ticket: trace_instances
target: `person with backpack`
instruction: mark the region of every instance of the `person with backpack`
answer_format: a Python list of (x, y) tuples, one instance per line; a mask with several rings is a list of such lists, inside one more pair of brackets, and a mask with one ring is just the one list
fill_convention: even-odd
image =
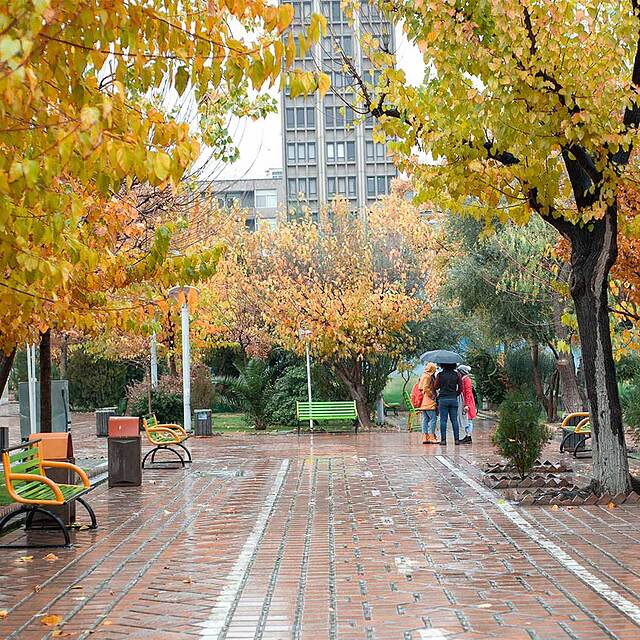
[(457, 370), (462, 377), (462, 390), (459, 398), (458, 419), (460, 427), (465, 429), (465, 437), (460, 440), (461, 444), (472, 444), (473, 421), (477, 414), (477, 406), (473, 386), (473, 382), (470, 376), (471, 367), (467, 365), (459, 365)]
[(455, 445), (460, 445), (458, 415), (458, 397), (462, 391), (463, 382), (462, 377), (458, 372), (455, 364), (441, 364), (442, 371), (437, 374), (434, 385), (435, 389), (439, 391), (438, 396), (438, 400), (440, 419), (440, 427), (441, 439), (438, 444), (442, 445), (446, 445), (447, 431), (447, 423), (450, 418), (454, 436)]
[(436, 444), (438, 440), (435, 434), (437, 418), (437, 403), (435, 387), (434, 388), (435, 381), (436, 367), (435, 363), (428, 362), (418, 384), (418, 389), (423, 394), (419, 406), (422, 416), (422, 424), (423, 444)]

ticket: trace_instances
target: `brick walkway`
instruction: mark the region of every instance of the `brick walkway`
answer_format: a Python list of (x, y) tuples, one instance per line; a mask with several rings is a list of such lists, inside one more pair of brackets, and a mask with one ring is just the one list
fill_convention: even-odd
[[(297, 436), (229, 436), (191, 441), (195, 462), (189, 470), (147, 470), (142, 488), (110, 489), (101, 484), (91, 496), (101, 526), (97, 532), (78, 531), (73, 550), (56, 549), (57, 560), (45, 561), (46, 550), (0, 552), (0, 609), (9, 613), (0, 624), (0, 638), (23, 640), (59, 637), (100, 639), (280, 639), (313, 640), (487, 638), (547, 640), (605, 638), (640, 639), (640, 507), (513, 508), (479, 485), (479, 463), (492, 457), (487, 426), (480, 425), (473, 447), (424, 447), (415, 433)], [(104, 445), (90, 436), (90, 420), (83, 421), (76, 441), (91, 456)], [(42, 614), (63, 616), (62, 634), (42, 625)], [(28, 552), (33, 561), (19, 560)]]

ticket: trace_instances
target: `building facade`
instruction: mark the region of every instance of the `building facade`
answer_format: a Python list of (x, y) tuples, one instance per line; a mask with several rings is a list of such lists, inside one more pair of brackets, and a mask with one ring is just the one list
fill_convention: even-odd
[(361, 211), (382, 195), (389, 193), (392, 179), (397, 176), (397, 170), (387, 155), (386, 145), (373, 142), (373, 120), (370, 116), (363, 123), (350, 107), (353, 97), (350, 93), (354, 75), (345, 72), (342, 51), (352, 61), (359, 77), (373, 84), (378, 79), (369, 60), (360, 49), (360, 34), (366, 31), (379, 38), (390, 51), (394, 51), (395, 39), (393, 28), (367, 0), (361, 0), (361, 10), (352, 25), (341, 8), (341, 0), (292, 0), (294, 11), (293, 34), (303, 32), (309, 24), (311, 13), (320, 13), (327, 18), (327, 35), (311, 47), (304, 58), (296, 61), (298, 67), (312, 71), (320, 68), (331, 77), (331, 88), (322, 99), (318, 92), (311, 96), (291, 98), (286, 88), (281, 95), (283, 158), (286, 198), (289, 210), (307, 206), (314, 212), (337, 197), (348, 199), (351, 210)]
[(271, 169), (267, 178), (220, 180), (214, 180), (203, 184), (201, 188), (206, 187), (207, 198), (217, 199), (219, 206), (230, 208), (236, 205), (246, 212), (245, 224), (249, 230), (254, 231), (262, 225), (276, 226), (279, 212), (284, 211), (286, 202), (282, 169)]

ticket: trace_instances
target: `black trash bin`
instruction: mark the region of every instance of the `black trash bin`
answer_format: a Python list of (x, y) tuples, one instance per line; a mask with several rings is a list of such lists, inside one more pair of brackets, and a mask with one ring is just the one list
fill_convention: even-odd
[(9, 447), (9, 427), (0, 427), (0, 450), (3, 450)]
[(109, 418), (108, 439), (108, 487), (124, 487), (141, 486), (142, 482), (141, 447), (141, 438), (139, 434), (139, 418), (125, 417), (113, 417)]
[(104, 407), (95, 410), (96, 424), (96, 435), (99, 437), (107, 437), (108, 431), (109, 418), (115, 416), (117, 411), (117, 407)]
[(212, 436), (212, 412), (208, 409), (197, 409), (194, 411), (195, 417), (195, 436)]

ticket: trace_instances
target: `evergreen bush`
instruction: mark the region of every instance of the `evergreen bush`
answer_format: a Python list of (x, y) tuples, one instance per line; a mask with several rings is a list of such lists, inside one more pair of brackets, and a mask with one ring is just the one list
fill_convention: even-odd
[[(183, 424), (183, 405), (182, 382), (180, 378), (166, 375), (159, 378), (157, 389), (151, 391), (151, 413), (155, 414), (160, 423), (174, 423)], [(149, 379), (146, 378), (140, 382), (135, 382), (127, 388), (128, 406), (128, 414), (136, 416), (143, 416), (149, 413), (148, 399), (149, 389)]]
[(624, 424), (631, 430), (633, 439), (636, 444), (640, 444), (640, 374), (627, 383), (621, 385), (620, 393), (623, 410)]
[(499, 409), (499, 420), (497, 428), (492, 437), (493, 442), (503, 456), (511, 462), (523, 480), (535, 463), (545, 445), (551, 437), (551, 432), (541, 420), (542, 408), (536, 399), (531, 397), (529, 393), (522, 391), (517, 391), (507, 394)]

